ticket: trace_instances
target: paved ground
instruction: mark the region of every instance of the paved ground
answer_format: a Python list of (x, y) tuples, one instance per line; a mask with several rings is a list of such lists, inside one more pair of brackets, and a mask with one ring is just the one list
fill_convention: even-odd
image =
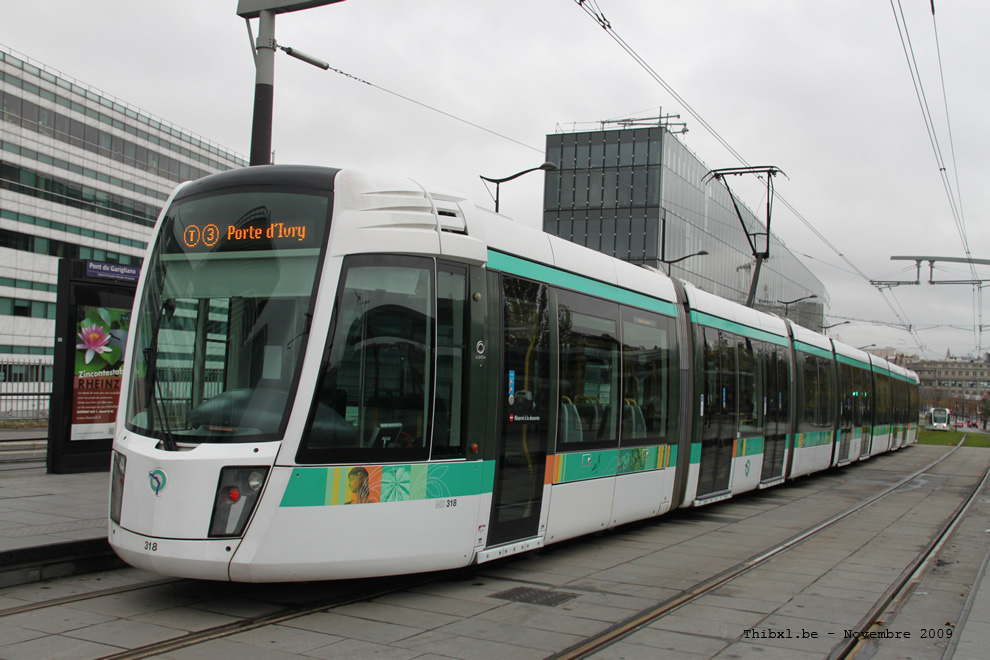
[(47, 429), (0, 430), (0, 552), (40, 546), (68, 541), (106, 537), (106, 512), (109, 489), (109, 472), (62, 475), (50, 475), (45, 473), (43, 453), (33, 462), (4, 462), (4, 450), (17, 446), (18, 458), (26, 452), (25, 446), (37, 445), (37, 440), (47, 438)]
[[(916, 446), (842, 470), (799, 480), (791, 485), (548, 548), (538, 553), (482, 566), (467, 577), (432, 583), (159, 656), (169, 658), (307, 658), (544, 658), (644, 610), (772, 543), (850, 506), (949, 450), (945, 447)], [(805, 543), (681, 610), (636, 632), (596, 658), (823, 658), (846, 629), (854, 629), (867, 606), (901, 571), (932, 530), (952, 512), (966, 488), (990, 461), (990, 449), (962, 449), (915, 484), (902, 488), (882, 504), (847, 519), (817, 540)], [(345, 588), (341, 583), (262, 586), (180, 581), (144, 590), (0, 618), (0, 658), (98, 657), (277, 609), (280, 604)], [(887, 614), (884, 630), (912, 634), (909, 640), (873, 640), (867, 654), (885, 658), (940, 658), (948, 645), (958, 658), (984, 658), (990, 645), (990, 581), (983, 580), (990, 532), (990, 492), (986, 494), (952, 538), (937, 566), (916, 585), (909, 599)], [(107, 475), (4, 474), (0, 479), (0, 543), (45, 542), (50, 537), (104, 533)], [(0, 589), (0, 609), (155, 577), (128, 569)], [(573, 597), (554, 606), (504, 600), (496, 595), (521, 587)]]

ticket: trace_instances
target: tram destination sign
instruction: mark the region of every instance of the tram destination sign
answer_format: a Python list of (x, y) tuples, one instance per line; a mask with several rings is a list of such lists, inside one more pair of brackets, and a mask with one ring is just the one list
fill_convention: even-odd
[[(300, 218), (282, 221), (264, 216), (249, 221), (183, 222), (176, 220), (173, 225), (171, 236), (173, 245), (178, 251), (188, 253), (217, 252), (237, 252), (267, 250), (289, 250), (321, 247), (324, 222)], [(313, 222), (320, 222), (318, 227)]]

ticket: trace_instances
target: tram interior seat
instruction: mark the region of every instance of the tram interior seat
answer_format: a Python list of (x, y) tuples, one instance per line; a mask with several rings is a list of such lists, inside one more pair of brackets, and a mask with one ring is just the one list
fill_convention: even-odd
[(623, 436), (627, 438), (642, 438), (646, 436), (646, 424), (645, 417), (641, 408), (635, 400), (630, 399), (626, 399), (623, 408)]
[(574, 443), (583, 441), (583, 428), (579, 412), (577, 407), (568, 396), (561, 396), (561, 403), (560, 426), (561, 430), (560, 434), (562, 443)]
[(580, 418), (582, 429), (593, 435), (600, 429), (603, 410), (603, 406), (595, 398), (584, 396), (580, 396), (575, 399), (574, 405), (576, 408)]

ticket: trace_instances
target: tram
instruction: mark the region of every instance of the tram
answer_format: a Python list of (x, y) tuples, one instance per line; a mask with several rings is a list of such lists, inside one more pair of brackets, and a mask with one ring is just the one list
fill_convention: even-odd
[(950, 426), (950, 417), (951, 411), (946, 408), (930, 408), (926, 415), (926, 427), (930, 430), (949, 430)]
[(700, 506), (914, 443), (917, 435), (917, 375), (792, 323), (716, 297), (696, 287), (530, 228), (412, 180), (328, 168), (279, 165), (229, 171), (181, 185), (168, 199), (154, 231), (133, 311), (112, 462), (108, 539), (118, 555), (136, 567), (170, 576), (251, 582), (318, 580), (428, 571), (484, 562), (685, 507)]

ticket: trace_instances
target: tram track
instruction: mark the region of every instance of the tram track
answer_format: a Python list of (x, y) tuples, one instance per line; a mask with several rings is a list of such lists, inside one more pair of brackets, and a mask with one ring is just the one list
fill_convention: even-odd
[[(965, 436), (954, 448), (928, 464), (877, 493), (834, 515), (744, 560), (656, 605), (611, 626), (605, 630), (557, 653), (547, 656), (552, 660), (573, 660), (590, 657), (628, 637), (637, 631), (716, 591), (730, 582), (831, 528), (843, 520), (872, 506), (922, 476), (954, 454), (963, 444)], [(854, 628), (858, 631), (870, 631), (879, 623), (883, 614), (895, 599), (904, 597), (913, 583), (935, 557), (971, 504), (977, 498), (990, 477), (989, 466), (978, 484), (932, 537), (923, 550)], [(835, 645), (829, 656), (830, 660), (852, 657), (863, 638), (850, 638)]]
[[(232, 623), (211, 627), (203, 630), (187, 633), (171, 639), (153, 643), (111, 655), (103, 656), (103, 660), (136, 660), (157, 656), (204, 643), (261, 628), (282, 623), (310, 615), (331, 610), (337, 607), (370, 600), (442, 579), (434, 574), (425, 577), (420, 575), (380, 578), (373, 580), (383, 585), (376, 588), (363, 587), (351, 592), (294, 606), (287, 607), (280, 611), (268, 614), (246, 618)], [(443, 578), (464, 570), (444, 572)]]
[[(448, 579), (461, 573), (478, 571), (477, 565), (438, 573), (358, 580), (354, 580), (355, 585), (329, 597), (312, 599), (297, 605), (288, 606), (272, 613), (247, 617), (238, 621), (187, 633), (177, 632), (177, 637), (104, 656), (104, 660), (136, 660), (155, 656), (271, 625), (277, 624), (350, 604), (372, 600), (376, 598), (433, 582)], [(8, 617), (69, 605), (78, 605), (87, 601), (145, 590), (149, 591), (170, 585), (193, 584), (198, 581), (181, 578), (162, 578), (28, 603), (0, 610), (0, 624)], [(258, 585), (244, 584), (245, 596), (258, 589)]]
[(107, 596), (111, 596), (160, 586), (181, 581), (181, 578), (164, 578), (127, 585), (122, 585), (94, 591), (49, 599), (42, 601), (27, 603), (21, 605), (0, 609), (0, 620), (8, 616), (43, 610), (49, 608), (78, 603)]

